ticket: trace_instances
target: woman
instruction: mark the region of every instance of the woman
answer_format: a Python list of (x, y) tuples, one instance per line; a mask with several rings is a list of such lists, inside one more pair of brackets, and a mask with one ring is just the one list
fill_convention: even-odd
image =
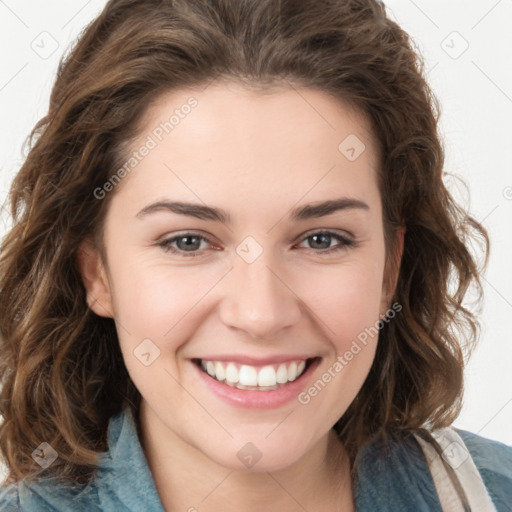
[(60, 67), (47, 115), (35, 128), (32, 148), (11, 189), (14, 226), (3, 242), (0, 264), (0, 324), (3, 336), (0, 446), (9, 470), (0, 510), (200, 510), (470, 510), (508, 510), (512, 501), (512, 448), (467, 432), (449, 428), (461, 409), (464, 352), (473, 350), (479, 322), (461, 303), (470, 284), (480, 287), (478, 266), (468, 250), (470, 237), (480, 238), (488, 255), (487, 231), (455, 203), (442, 182), (443, 153), (437, 132), (437, 105), (406, 34), (386, 16), (383, 6), (371, 0), (326, 1), (214, 0), (209, 1), (111, 0)]

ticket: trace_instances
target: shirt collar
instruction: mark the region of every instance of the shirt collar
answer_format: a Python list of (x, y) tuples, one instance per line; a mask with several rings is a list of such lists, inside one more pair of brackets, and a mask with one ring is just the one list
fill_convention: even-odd
[(98, 496), (101, 510), (143, 510), (147, 512), (165, 512), (157, 491), (144, 453), (138, 437), (135, 420), (130, 409), (126, 408), (123, 412), (112, 418), (109, 423), (108, 436), (109, 450), (102, 457), (99, 464), (100, 470), (95, 481), (98, 491)]

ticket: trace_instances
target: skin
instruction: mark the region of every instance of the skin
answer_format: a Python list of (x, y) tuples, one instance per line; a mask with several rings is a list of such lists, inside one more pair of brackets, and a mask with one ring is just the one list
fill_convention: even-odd
[[(84, 241), (79, 252), (79, 263), (90, 306), (96, 314), (114, 318), (126, 367), (143, 397), (141, 407), (142, 444), (165, 510), (233, 511), (238, 510), (354, 510), (347, 455), (331, 429), (356, 396), (369, 371), (375, 355), (377, 335), (306, 406), (295, 400), (274, 409), (238, 408), (219, 399), (200, 380), (191, 358), (230, 353), (261, 357), (279, 354), (311, 354), (322, 358), (309, 382), (316, 382), (366, 327), (373, 326), (389, 307), (396, 275), (387, 276), (381, 202), (377, 184), (377, 147), (366, 117), (320, 91), (282, 87), (263, 95), (234, 84), (218, 82), (207, 87), (171, 91), (161, 96), (147, 111), (131, 150), (136, 150), (168, 115), (194, 95), (199, 104), (126, 176), (113, 192), (104, 224), (105, 262), (90, 241)], [(221, 207), (232, 215), (230, 224), (198, 219), (163, 210), (137, 218), (138, 211), (163, 198)], [(287, 216), (294, 207), (342, 197), (356, 198), (368, 204), (368, 209), (341, 210), (323, 217), (297, 221)], [(156, 243), (188, 230), (211, 239), (201, 242), (196, 257), (187, 257), (183, 242), (172, 244), (181, 254), (166, 251)], [(337, 147), (349, 134), (356, 134), (367, 148), (352, 162)], [(143, 339), (151, 339), (161, 354), (147, 367), (133, 353)], [(235, 250), (250, 235), (264, 250), (256, 260), (248, 264)], [(236, 453), (250, 441), (263, 456), (251, 469), (243, 466)], [(356, 241), (356, 246), (344, 246), (333, 236), (319, 246), (308, 235), (325, 229)], [(403, 231), (399, 231), (396, 258), (399, 263), (403, 245)], [(342, 247), (327, 254), (325, 248)]]

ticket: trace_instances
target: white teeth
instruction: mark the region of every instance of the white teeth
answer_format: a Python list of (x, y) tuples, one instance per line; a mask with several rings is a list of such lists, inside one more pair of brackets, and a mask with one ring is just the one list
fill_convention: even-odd
[(258, 385), (264, 387), (275, 386), (277, 382), (276, 373), (273, 367), (269, 365), (261, 368), (258, 374)]
[(214, 376), (214, 378), (216, 374), (215, 371), (215, 365), (213, 362), (209, 361), (207, 361), (206, 365), (206, 369), (209, 375)]
[(215, 376), (217, 380), (221, 381), (225, 380), (226, 376), (226, 374), (225, 370), (223, 366), (220, 362), (216, 362), (215, 365)]
[(288, 380), (290, 381), (294, 381), (297, 377), (297, 363), (293, 362), (292, 362), (289, 367), (288, 370)]
[(237, 368), (234, 364), (230, 363), (229, 363), (226, 369), (226, 373), (225, 377), (227, 381), (233, 383), (237, 383), (239, 380), (239, 373)]
[(256, 386), (258, 382), (258, 374), (257, 370), (253, 367), (245, 365), (242, 365), (240, 369), (239, 376), (239, 384), (246, 386)]
[(276, 378), (277, 382), (278, 383), (283, 384), (287, 382), (288, 380), (288, 372), (287, 368), (285, 364), (281, 364), (278, 369)]
[(274, 365), (268, 365), (258, 368), (248, 365), (242, 365), (239, 367), (234, 363), (227, 363), (216, 361), (207, 361), (201, 360), (201, 367), (211, 376), (220, 382), (243, 389), (264, 389), (269, 390), (276, 389), (281, 385), (294, 381), (301, 376), (305, 369), (307, 363), (303, 360), (293, 361), (286, 364)]

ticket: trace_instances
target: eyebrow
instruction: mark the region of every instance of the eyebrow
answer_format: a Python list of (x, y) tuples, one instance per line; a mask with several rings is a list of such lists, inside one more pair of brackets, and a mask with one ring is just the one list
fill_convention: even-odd
[[(138, 218), (142, 218), (148, 215), (156, 212), (167, 211), (178, 214), (192, 217), (203, 220), (209, 220), (228, 224), (232, 221), (229, 213), (223, 209), (194, 203), (162, 200), (151, 204), (145, 207), (135, 215)], [(298, 207), (292, 210), (289, 215), (289, 219), (299, 221), (323, 217), (342, 210), (369, 210), (370, 208), (366, 203), (358, 199), (350, 198), (338, 198), (317, 203), (313, 203)]]

